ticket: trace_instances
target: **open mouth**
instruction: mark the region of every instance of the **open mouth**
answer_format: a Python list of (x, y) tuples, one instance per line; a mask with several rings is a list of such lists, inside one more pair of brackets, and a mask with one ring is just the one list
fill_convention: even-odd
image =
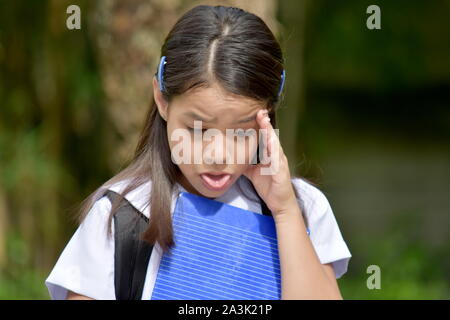
[(231, 176), (232, 175), (228, 174), (205, 173), (200, 175), (204, 184), (208, 189), (216, 191), (222, 190), (226, 188), (231, 180)]

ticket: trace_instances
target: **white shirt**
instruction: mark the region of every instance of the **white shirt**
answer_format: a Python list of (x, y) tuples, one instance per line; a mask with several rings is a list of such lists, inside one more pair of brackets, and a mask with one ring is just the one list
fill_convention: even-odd
[[(67, 244), (45, 282), (52, 299), (65, 299), (68, 290), (96, 299), (103, 300), (115, 299), (114, 276), (114, 220), (112, 220), (112, 236), (108, 239), (106, 235), (108, 218), (111, 208), (111, 204), (108, 198), (105, 196), (95, 202), (85, 219), (80, 225)], [(332, 263), (335, 272), (336, 278), (340, 278), (346, 272), (351, 255), (340, 231), (331, 207), (326, 197), (319, 189), (300, 178), (292, 179), (302, 201), (301, 206), (304, 210), (309, 223), (310, 239), (322, 264)], [(253, 201), (242, 195), (237, 185), (239, 181), (246, 194), (251, 192), (245, 179), (240, 179), (220, 197), (215, 200), (248, 210), (261, 213), (261, 207), (258, 198)], [(147, 301), (151, 297), (162, 254), (160, 246), (156, 243), (151, 254), (143, 290), (142, 299)], [(133, 206), (149, 218), (150, 209), (146, 202), (151, 190), (151, 181), (147, 183), (128, 193), (125, 197)], [(114, 184), (109, 189), (119, 193), (125, 188), (125, 182)], [(171, 207), (173, 212), (176, 200), (177, 193), (173, 195)], [(177, 184), (179, 191), (186, 191), (181, 185)]]

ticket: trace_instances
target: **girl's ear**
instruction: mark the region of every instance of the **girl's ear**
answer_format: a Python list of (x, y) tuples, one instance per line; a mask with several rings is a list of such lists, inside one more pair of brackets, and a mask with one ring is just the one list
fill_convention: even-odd
[(167, 121), (167, 113), (168, 103), (163, 96), (159, 88), (159, 85), (155, 76), (153, 78), (153, 89), (155, 102), (158, 108), (159, 113), (162, 118), (166, 121)]

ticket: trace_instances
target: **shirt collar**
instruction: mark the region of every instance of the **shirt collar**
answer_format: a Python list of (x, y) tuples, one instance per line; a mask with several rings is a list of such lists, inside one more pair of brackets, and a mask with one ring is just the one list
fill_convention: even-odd
[[(240, 192), (239, 188), (235, 185), (243, 181), (241, 176), (222, 196), (214, 199), (214, 200), (229, 204), (244, 209), (260, 213), (261, 209), (259, 201), (246, 201)], [(150, 217), (150, 207), (148, 200), (151, 190), (151, 183), (150, 181), (143, 184), (137, 188), (129, 192), (125, 197), (134, 207), (148, 218)], [(171, 212), (173, 212), (179, 192), (188, 192), (183, 186), (176, 182), (176, 192), (173, 193), (171, 207)], [(117, 183), (107, 189), (120, 193), (125, 189), (129, 180), (125, 180)], [(245, 184), (241, 187), (248, 189)]]

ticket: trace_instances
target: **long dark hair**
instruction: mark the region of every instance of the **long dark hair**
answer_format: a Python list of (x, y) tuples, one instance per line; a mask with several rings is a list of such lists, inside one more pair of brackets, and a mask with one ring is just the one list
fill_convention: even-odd
[[(276, 128), (276, 110), (281, 98), (278, 94), (284, 62), (280, 46), (273, 34), (261, 18), (240, 8), (220, 6), (199, 5), (186, 12), (175, 24), (167, 36), (161, 50), (161, 56), (166, 56), (167, 61), (164, 72), (164, 87), (163, 96), (169, 103), (175, 96), (180, 95), (193, 88), (204, 87), (217, 83), (228, 92), (258, 100), (264, 102), (268, 110), (272, 125)], [(96, 190), (83, 202), (79, 218), (80, 224), (94, 203), (101, 198), (110, 186), (125, 179), (129, 181), (121, 193), (122, 197), (148, 181), (152, 181), (147, 204), (151, 206), (149, 224), (142, 238), (152, 244), (157, 242), (165, 252), (174, 244), (170, 210), (174, 188), (182, 173), (176, 164), (172, 163), (167, 134), (166, 123), (159, 113), (153, 98), (133, 159), (128, 166)], [(108, 236), (111, 236), (111, 221), (121, 202), (120, 196), (112, 205), (108, 223)], [(293, 186), (297, 198), (299, 198), (295, 187)]]

